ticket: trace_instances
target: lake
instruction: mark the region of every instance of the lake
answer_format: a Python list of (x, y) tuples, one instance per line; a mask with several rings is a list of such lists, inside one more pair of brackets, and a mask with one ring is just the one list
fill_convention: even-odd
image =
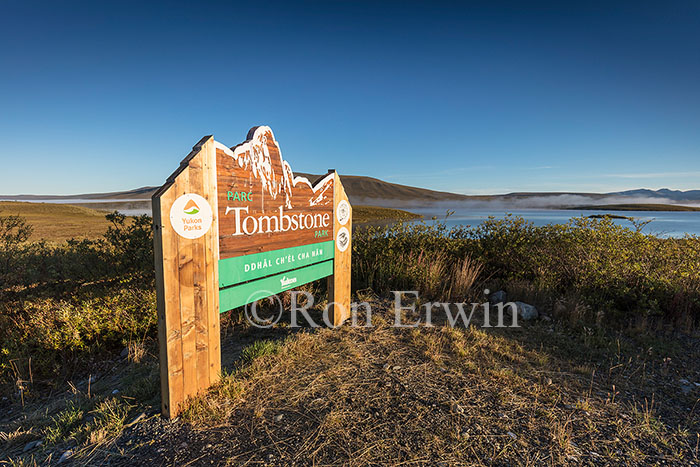
[[(490, 216), (501, 219), (508, 213), (522, 217), (538, 226), (549, 224), (564, 224), (572, 217), (588, 216), (598, 214), (613, 214), (636, 218), (653, 221), (643, 228), (643, 232), (648, 233), (661, 237), (681, 237), (687, 234), (700, 235), (700, 211), (691, 212), (641, 211), (573, 210), (541, 209), (518, 209), (514, 210), (480, 209), (459, 209), (445, 221), (445, 211), (438, 211), (434, 208), (419, 208), (401, 207), (405, 209), (423, 215), (428, 223), (433, 215), (444, 221), (450, 227), (460, 225), (476, 225), (482, 222)], [(109, 211), (117, 210), (127, 215), (151, 214), (150, 200), (142, 199), (64, 199), (37, 199), (25, 200), (21, 199), (16, 201), (68, 204), (83, 206)], [(616, 224), (633, 228), (632, 223), (624, 219), (613, 219)], [(9, 196), (6, 200), (12, 200)]]
[[(643, 232), (661, 237), (682, 237), (686, 234), (700, 235), (700, 211), (691, 212), (643, 211), (567, 210), (548, 209), (544, 210), (459, 210), (445, 221), (445, 212), (437, 213), (433, 210), (425, 209), (408, 209), (414, 212), (424, 215), (426, 219), (436, 216), (450, 227), (460, 225), (478, 225), (490, 216), (502, 219), (509, 213), (520, 216), (538, 226), (550, 224), (564, 224), (572, 217), (578, 217), (599, 214), (613, 214), (653, 221), (643, 228)], [(625, 219), (613, 219), (616, 224), (628, 227), (634, 228), (631, 222)]]

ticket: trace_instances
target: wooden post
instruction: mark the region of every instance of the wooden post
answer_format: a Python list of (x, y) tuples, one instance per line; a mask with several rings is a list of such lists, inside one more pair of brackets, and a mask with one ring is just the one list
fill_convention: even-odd
[(334, 270), (333, 275), (328, 277), (328, 289), (330, 308), (329, 308), (334, 326), (340, 325), (350, 316), (351, 282), (351, 262), (352, 246), (351, 242), (352, 232), (352, 209), (339, 176), (334, 172), (334, 186), (333, 215), (335, 242)]
[[(177, 416), (185, 400), (210, 386), (219, 379), (221, 369), (220, 346), (218, 278), (219, 237), (218, 233), (216, 185), (216, 156), (213, 136), (209, 136), (202, 139), (182, 162), (179, 168), (153, 196), (154, 243), (158, 310), (162, 405), (162, 413), (167, 417)], [(199, 195), (209, 204), (207, 208), (212, 217), (206, 232), (195, 238), (189, 238), (177, 233), (170, 220), (173, 204), (187, 194)], [(197, 206), (195, 213), (205, 210), (205, 206)]]

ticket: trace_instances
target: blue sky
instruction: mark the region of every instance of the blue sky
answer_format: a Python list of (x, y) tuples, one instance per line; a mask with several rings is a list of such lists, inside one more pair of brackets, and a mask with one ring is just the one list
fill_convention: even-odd
[(242, 141), (251, 125), (270, 124), (294, 170), (321, 173), (333, 167), (343, 174), (368, 175), (393, 182), (470, 194), (522, 191), (613, 191), (636, 188), (700, 189), (700, 2), (554, 2), (550, 3), (448, 2), (175, 2), (41, 2), (5, 0), (0, 5), (0, 194), (53, 194), (109, 191), (161, 184), (200, 138), (208, 133), (230, 147)]

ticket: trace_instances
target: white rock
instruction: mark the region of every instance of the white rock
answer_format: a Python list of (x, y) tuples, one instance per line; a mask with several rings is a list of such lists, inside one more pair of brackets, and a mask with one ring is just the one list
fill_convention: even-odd
[(505, 291), (501, 290), (498, 291), (490, 294), (488, 298), (489, 301), (491, 305), (494, 305), (500, 303), (505, 303), (507, 298), (507, 295)]
[(35, 440), (26, 444), (22, 452), (26, 452), (35, 448), (39, 447), (43, 444), (42, 440)]
[(515, 304), (517, 308), (518, 315), (524, 320), (529, 321), (527, 320), (532, 320), (538, 318), (539, 314), (538, 310), (535, 306), (524, 303), (525, 302), (516, 301)]
[(59, 459), (58, 464), (60, 464), (67, 461), (68, 460), (73, 456), (73, 452), (72, 450), (68, 450), (64, 452)]

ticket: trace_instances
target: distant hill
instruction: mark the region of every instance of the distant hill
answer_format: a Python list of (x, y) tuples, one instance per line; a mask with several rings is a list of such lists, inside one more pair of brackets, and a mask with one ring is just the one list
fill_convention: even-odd
[(99, 193), (93, 193), (66, 195), (33, 195), (29, 194), (13, 195), (0, 195), (0, 200), (69, 200), (73, 199), (88, 200), (118, 199), (129, 200), (150, 200), (152, 195), (158, 187), (142, 187), (126, 191)]
[(665, 189), (654, 190), (644, 189), (637, 189), (635, 190), (630, 190), (612, 193), (609, 194), (614, 195), (631, 196), (638, 197), (663, 198), (677, 202), (700, 201), (700, 190), (691, 190), (685, 191)]
[[(341, 175), (341, 180), (351, 202), (355, 204), (372, 204), (372, 200), (394, 201), (411, 203), (451, 201), (461, 201), (482, 198), (478, 196), (472, 196), (431, 190), (392, 183), (366, 176)], [(299, 173), (294, 175), (308, 178), (312, 183), (322, 175)]]
[[(548, 208), (590, 205), (655, 203), (656, 204), (700, 204), (700, 190), (683, 191), (664, 189), (656, 190), (642, 189), (605, 193), (547, 192), (519, 192), (497, 195), (466, 195), (427, 189), (392, 183), (366, 176), (342, 175), (341, 178), (351, 202), (357, 204), (390, 207), (427, 207), (436, 205), (481, 208)], [(134, 209), (150, 209), (150, 198), (158, 187), (143, 187), (119, 192), (92, 193), (69, 195), (0, 195), (0, 200), (32, 201), (43, 200), (88, 206), (100, 209), (110, 209), (110, 205), (119, 206), (128, 206)], [(322, 176), (297, 172), (295, 175), (305, 177), (313, 182)], [(87, 204), (85, 200), (93, 200)]]

